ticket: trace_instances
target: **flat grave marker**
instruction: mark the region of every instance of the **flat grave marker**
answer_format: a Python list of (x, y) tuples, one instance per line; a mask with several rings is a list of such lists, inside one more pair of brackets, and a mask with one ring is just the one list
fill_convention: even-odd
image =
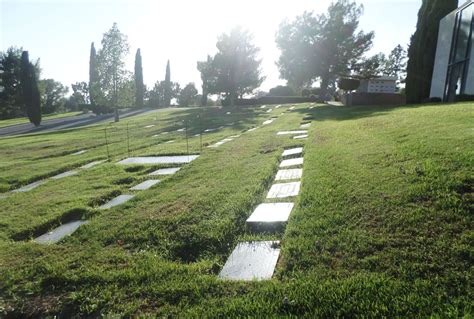
[(265, 121), (261, 124), (266, 125), (273, 123), (274, 120), (272, 119)]
[(285, 170), (279, 170), (277, 173), (275, 180), (277, 181), (288, 180), (292, 180), (301, 179), (303, 170), (301, 169), (289, 169)]
[(291, 183), (286, 183), (276, 184), (272, 185), (267, 195), (266, 199), (284, 198), (297, 196), (299, 193), (301, 183), (299, 182), (289, 182)]
[(41, 180), (29, 184), (17, 189), (11, 191), (14, 192), (26, 192), (30, 191), (39, 186), (47, 182), (45, 181), (47, 180)]
[(109, 209), (116, 206), (120, 205), (126, 202), (135, 197), (135, 195), (131, 195), (123, 194), (125, 195), (120, 195), (114, 198), (108, 202), (100, 206), (99, 205), (99, 209)]
[(293, 159), (283, 160), (280, 164), (280, 168), (290, 167), (293, 166), (302, 165), (304, 160), (303, 158), (295, 158)]
[(301, 135), (293, 137), (293, 139), (305, 139), (309, 136), (306, 134), (302, 135)]
[(147, 180), (143, 182), (130, 188), (130, 190), (146, 190), (157, 184), (161, 182), (160, 180)]
[(74, 170), (70, 170), (72, 171), (67, 171), (59, 174), (52, 177), (50, 178), (56, 180), (71, 176), (78, 174), (78, 171)]
[(161, 175), (170, 175), (174, 174), (180, 170), (182, 168), (178, 167), (174, 167), (176, 168), (167, 168), (159, 169), (155, 171), (148, 174), (148, 175), (152, 176)]
[(305, 129), (309, 128), (311, 125), (311, 123), (305, 123), (307, 124), (302, 124), (300, 127), (300, 128)]
[(94, 161), (84, 165), (79, 168), (83, 169), (88, 169), (100, 164), (106, 161), (104, 160), (100, 160), (98, 161)]
[(127, 158), (117, 163), (122, 165), (131, 164), (186, 164), (191, 162), (200, 156), (198, 155), (181, 155), (179, 156), (161, 156), (139, 157), (133, 157)]
[(153, 125), (148, 125), (144, 127), (146, 128), (151, 128), (155, 126), (156, 125), (151, 124)]
[(81, 150), (79, 151), (78, 151), (74, 153), (70, 154), (74, 156), (75, 156), (83, 154), (87, 152), (87, 150)]
[(301, 147), (297, 147), (299, 148), (288, 149), (283, 152), (282, 156), (284, 157), (293, 155), (302, 154), (303, 150), (303, 148)]
[(292, 210), (294, 206), (294, 203), (265, 203), (257, 206), (257, 207), (251, 215), (247, 220), (247, 224), (260, 223), (280, 223), (287, 222)]
[(308, 132), (305, 130), (298, 130), (294, 131), (281, 131), (276, 134), (280, 136), (285, 135), (292, 135), (305, 134)]
[(81, 225), (88, 223), (88, 221), (76, 220), (78, 221), (72, 221), (64, 224), (56, 228), (51, 231), (40, 236), (34, 239), (34, 241), (40, 244), (52, 244), (58, 242), (65, 237), (70, 235), (76, 231)]
[(242, 242), (237, 245), (227, 260), (218, 277), (225, 280), (242, 280), (246, 281), (257, 280), (264, 280), (271, 279), (279, 256), (280, 250), (278, 241), (263, 241), (259, 242)]

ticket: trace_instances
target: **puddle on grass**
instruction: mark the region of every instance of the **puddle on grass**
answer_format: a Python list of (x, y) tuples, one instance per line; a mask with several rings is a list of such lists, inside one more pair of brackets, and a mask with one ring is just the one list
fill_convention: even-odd
[(258, 280), (266, 280), (271, 279), (280, 253), (279, 242), (267, 241), (262, 241), (260, 242), (242, 242), (237, 245), (227, 260), (219, 275), (219, 279), (230, 280), (243, 280), (247, 281)]
[(183, 155), (179, 156), (161, 156), (139, 157), (131, 157), (118, 162), (118, 164), (126, 165), (127, 164), (184, 164), (189, 163), (199, 157), (199, 155)]
[(36, 242), (42, 244), (52, 244), (58, 242), (65, 237), (70, 235), (76, 231), (81, 225), (88, 223), (88, 221), (76, 220), (77, 221), (72, 221), (64, 224), (56, 228), (49, 232), (38, 237), (33, 240)]

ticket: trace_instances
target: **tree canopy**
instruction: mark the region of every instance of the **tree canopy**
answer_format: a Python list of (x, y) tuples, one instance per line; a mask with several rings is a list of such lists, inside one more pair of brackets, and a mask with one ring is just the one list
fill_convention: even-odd
[(188, 106), (194, 104), (198, 92), (196, 88), (194, 83), (188, 83), (179, 93), (178, 98), (178, 102), (180, 106)]
[(23, 95), (23, 102), (25, 106), (26, 113), (31, 123), (32, 123), (36, 126), (39, 126), (41, 122), (41, 99), (38, 87), (37, 78), (34, 66), (29, 59), (29, 55), (28, 51), (23, 51), (21, 57), (21, 83)]
[(338, 0), (329, 6), (327, 13), (317, 14), (308, 11), (299, 16), (292, 22), (286, 21), (280, 25), (276, 38), (277, 47), (281, 50), (281, 55), (277, 63), (281, 78), (286, 79), (289, 84), (297, 88), (309, 86), (319, 79), (323, 95), (327, 91), (328, 87), (333, 84), (338, 76), (349, 74), (360, 63), (363, 56), (371, 47), (374, 36), (373, 32), (364, 33), (358, 30), (360, 18), (363, 12), (363, 6), (359, 5), (352, 1), (346, 0)]
[(144, 101), (144, 92), (145, 90), (143, 80), (143, 76), (142, 61), (140, 49), (137, 49), (137, 51), (135, 57), (135, 70), (134, 74), (135, 82), (135, 87), (136, 91), (135, 96), (135, 106), (138, 107), (143, 107)]

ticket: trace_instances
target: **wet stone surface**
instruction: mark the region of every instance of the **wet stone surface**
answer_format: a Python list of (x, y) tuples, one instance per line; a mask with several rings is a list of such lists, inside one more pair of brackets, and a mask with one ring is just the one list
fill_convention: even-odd
[(301, 179), (303, 170), (301, 169), (289, 169), (287, 170), (279, 170), (277, 173), (275, 180), (278, 181), (286, 180)]
[(80, 226), (87, 223), (87, 221), (78, 220), (76, 221), (72, 221), (64, 224), (56, 228), (51, 231), (36, 238), (34, 241), (41, 244), (51, 244), (56, 243), (65, 237), (70, 235), (76, 231)]
[(271, 279), (279, 256), (280, 250), (278, 241), (263, 241), (259, 242), (242, 242), (237, 245), (227, 260), (218, 277), (225, 280), (243, 280), (247, 281), (256, 280), (264, 280)]
[(169, 168), (159, 169), (147, 175), (153, 176), (160, 175), (170, 175), (174, 174), (180, 170), (181, 168), (179, 167), (175, 167), (177, 168)]
[(126, 165), (127, 164), (184, 164), (189, 163), (199, 157), (199, 155), (182, 155), (178, 156), (165, 156), (143, 157), (131, 157), (118, 162), (118, 164)]
[(276, 134), (278, 135), (292, 135), (305, 134), (308, 132), (305, 130), (299, 130), (295, 131), (281, 131)]
[(57, 180), (58, 179), (60, 179), (71, 176), (78, 174), (78, 171), (72, 170), (71, 171), (67, 171), (63, 173), (56, 175), (50, 178)]
[(294, 166), (301, 165), (303, 164), (304, 160), (303, 158), (296, 158), (292, 159), (284, 160), (280, 163), (280, 166), (281, 168)]
[(267, 199), (282, 198), (293, 197), (298, 195), (300, 188), (301, 183), (299, 182), (293, 182), (289, 183), (273, 184), (267, 195)]
[(254, 211), (251, 216), (247, 219), (246, 223), (272, 223), (285, 222), (287, 221), (292, 210), (295, 204), (291, 203), (265, 203), (259, 205)]
[(159, 183), (160, 183), (160, 180), (147, 180), (135, 186), (130, 188), (130, 190), (146, 190)]
[(45, 181), (47, 180), (41, 180), (29, 184), (17, 189), (11, 191), (14, 192), (25, 192), (30, 191), (39, 186), (47, 182)]
[(302, 154), (303, 150), (303, 148), (301, 147), (297, 147), (299, 148), (288, 149), (283, 152), (282, 156), (284, 157), (289, 156)]
[(117, 206), (126, 202), (135, 197), (135, 195), (119, 195), (108, 202), (100, 206), (99, 209), (108, 209)]

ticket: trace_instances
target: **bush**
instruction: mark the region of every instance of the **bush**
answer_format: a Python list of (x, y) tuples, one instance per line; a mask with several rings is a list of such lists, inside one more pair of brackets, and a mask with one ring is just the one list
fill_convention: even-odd
[(347, 78), (341, 78), (338, 82), (338, 86), (341, 90), (348, 91), (353, 91), (358, 89), (360, 85), (360, 80)]
[(461, 95), (457, 95), (456, 97), (456, 101), (459, 102), (467, 102), (474, 101), (474, 95), (471, 95), (463, 94)]
[(280, 86), (282, 85), (270, 89), (268, 96), (291, 96), (295, 96), (295, 92), (294, 91), (291, 87), (287, 86)]
[(311, 93), (312, 92), (308, 89), (303, 89), (301, 93), (302, 96), (305, 97), (309, 97)]

